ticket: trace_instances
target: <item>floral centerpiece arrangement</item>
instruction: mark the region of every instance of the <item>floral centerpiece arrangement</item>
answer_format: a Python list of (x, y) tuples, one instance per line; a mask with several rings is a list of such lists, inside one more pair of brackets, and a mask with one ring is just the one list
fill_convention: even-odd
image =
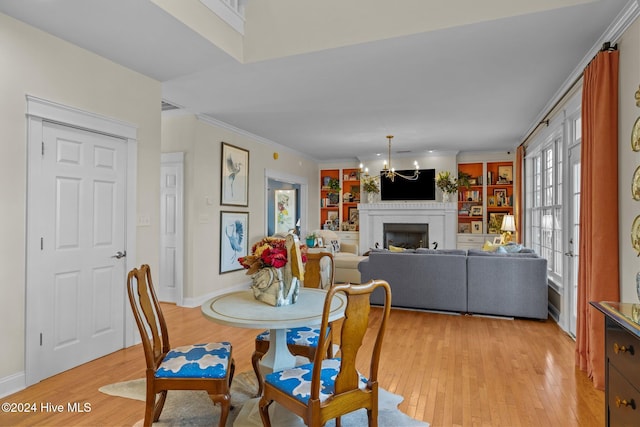
[(252, 246), (251, 254), (237, 259), (246, 270), (246, 274), (252, 276), (252, 287), (255, 298), (273, 306), (281, 306), (295, 303), (299, 292), (300, 283), (303, 279), (304, 273), (304, 262), (306, 262), (306, 245), (301, 245), (296, 235), (290, 234), (285, 238), (265, 237)]
[(372, 176), (368, 175), (364, 175), (362, 179), (363, 188), (363, 192), (376, 194), (380, 191), (377, 177)]
[(458, 182), (449, 171), (441, 171), (437, 173), (436, 182), (436, 186), (444, 193), (451, 194), (457, 192), (458, 186)]

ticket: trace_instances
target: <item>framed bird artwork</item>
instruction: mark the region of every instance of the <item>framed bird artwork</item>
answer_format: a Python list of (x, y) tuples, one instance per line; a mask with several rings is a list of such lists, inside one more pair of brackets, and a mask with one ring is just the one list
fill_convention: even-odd
[(221, 160), (221, 205), (237, 206), (248, 207), (249, 163), (249, 151), (239, 147), (223, 142), (222, 141)]
[(239, 270), (244, 268), (237, 259), (241, 257), (247, 256), (248, 252), (247, 235), (248, 237), (248, 224), (249, 216), (248, 212), (239, 212), (221, 211), (220, 222), (220, 274), (229, 272)]

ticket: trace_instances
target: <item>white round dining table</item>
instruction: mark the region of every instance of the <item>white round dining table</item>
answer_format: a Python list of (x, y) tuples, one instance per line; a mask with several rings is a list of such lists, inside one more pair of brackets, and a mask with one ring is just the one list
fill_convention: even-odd
[[(296, 358), (288, 349), (286, 341), (286, 329), (305, 326), (317, 326), (321, 324), (323, 307), (327, 290), (301, 287), (296, 304), (275, 307), (255, 299), (251, 290), (233, 292), (217, 296), (205, 302), (201, 307), (203, 315), (210, 320), (217, 323), (230, 326), (253, 329), (270, 329), (270, 343), (268, 352), (264, 355), (260, 363), (264, 373), (277, 371), (295, 366)], [(331, 303), (329, 321), (334, 321), (343, 317), (347, 302), (346, 296), (340, 293), (335, 295)]]

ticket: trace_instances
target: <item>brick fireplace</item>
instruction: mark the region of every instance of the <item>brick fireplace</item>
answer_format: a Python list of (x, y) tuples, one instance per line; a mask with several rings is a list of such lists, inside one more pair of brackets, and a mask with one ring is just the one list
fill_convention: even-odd
[(385, 247), (385, 224), (419, 224), (426, 227), (427, 231), (424, 247), (433, 249), (437, 245), (437, 249), (456, 249), (456, 220), (457, 210), (456, 203), (426, 202), (380, 202), (378, 203), (362, 203), (358, 205), (359, 212), (360, 238), (360, 251), (363, 253), (374, 247)]

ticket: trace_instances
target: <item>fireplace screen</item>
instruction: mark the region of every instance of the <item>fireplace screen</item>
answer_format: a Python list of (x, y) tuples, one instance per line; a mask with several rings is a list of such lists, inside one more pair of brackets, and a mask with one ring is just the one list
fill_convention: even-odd
[(384, 248), (388, 249), (389, 245), (408, 249), (425, 248), (429, 248), (428, 241), (428, 224), (387, 223), (383, 224), (384, 242)]

